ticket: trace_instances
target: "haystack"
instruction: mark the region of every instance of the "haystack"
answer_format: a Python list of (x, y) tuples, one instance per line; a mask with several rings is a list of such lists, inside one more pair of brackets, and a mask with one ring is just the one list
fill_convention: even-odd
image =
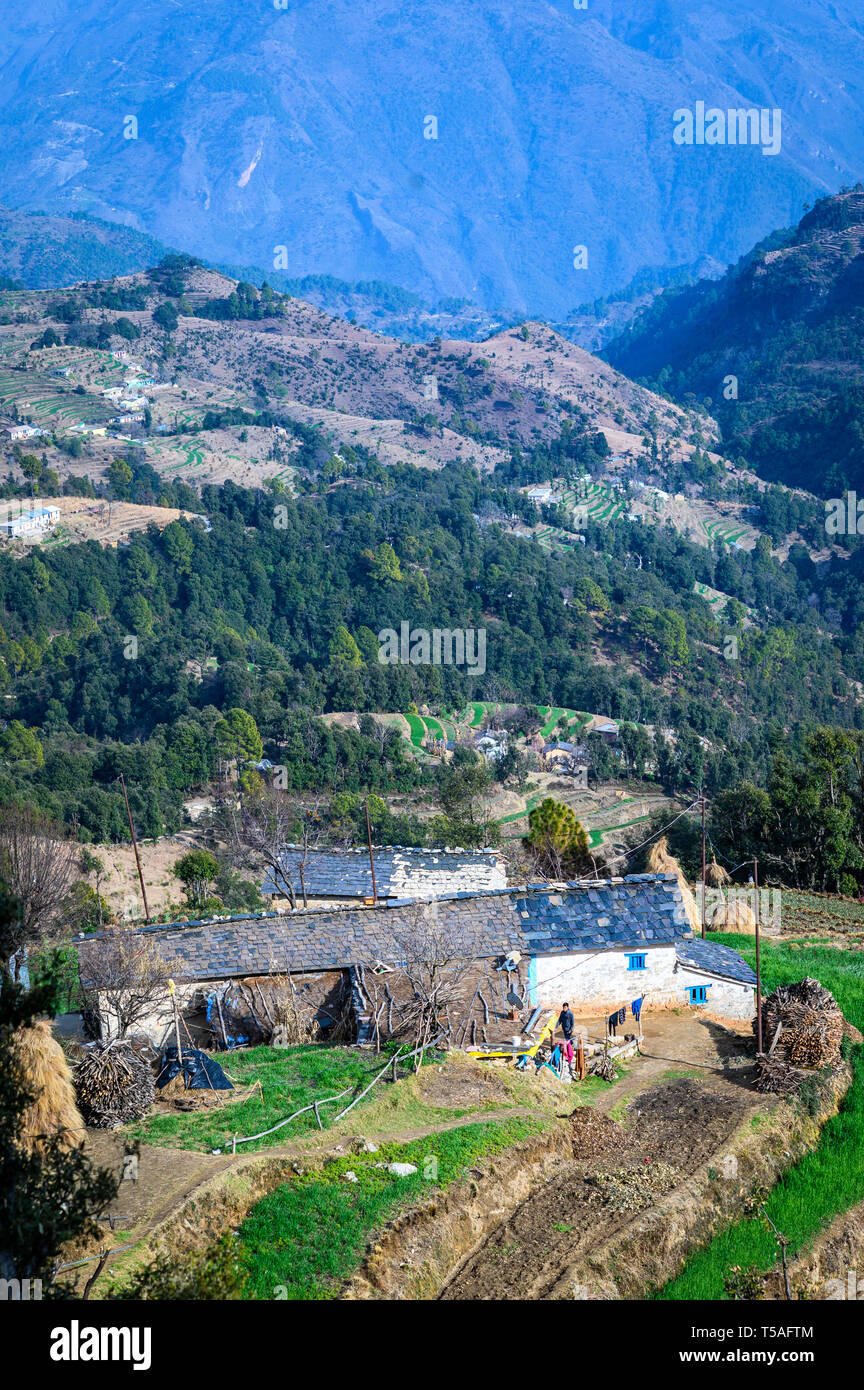
[(151, 1066), (129, 1043), (121, 1040), (90, 1043), (83, 1059), (78, 1063), (74, 1074), (75, 1088), (80, 1108), (88, 1125), (97, 1128), (113, 1129), (142, 1117), (152, 1106), (155, 1094), (155, 1082)]
[(20, 1069), (24, 1087), (35, 1098), (22, 1117), (21, 1143), (30, 1152), (44, 1152), (47, 1139), (58, 1135), (62, 1146), (72, 1148), (79, 1146), (83, 1140), (84, 1123), (77, 1107), (72, 1073), (60, 1044), (53, 1038), (49, 1020), (39, 1020), (32, 1026), (19, 1029), (13, 1037), (13, 1052)]
[(755, 930), (755, 916), (751, 904), (741, 891), (733, 891), (732, 896), (717, 903), (712, 909), (707, 920), (707, 927), (712, 931), (751, 932)]
[(684, 904), (685, 910), (691, 929), (695, 932), (701, 932), (701, 914), (687, 880), (677, 859), (669, 853), (667, 837), (664, 835), (650, 847), (647, 858), (648, 872), (674, 874), (678, 881)]
[(730, 875), (724, 867), (718, 864), (714, 855), (712, 855), (711, 863), (707, 866), (705, 875), (708, 886), (715, 888), (721, 888), (727, 886), (731, 881)]
[(841, 1060), (841, 1042), (844, 1032), (843, 1014), (831, 993), (814, 979), (807, 978), (801, 982), (778, 987), (762, 1004), (763, 1047), (768, 1055), (760, 1064), (757, 1085), (760, 1090), (788, 1093), (812, 1072), (826, 1067), (837, 1068)]

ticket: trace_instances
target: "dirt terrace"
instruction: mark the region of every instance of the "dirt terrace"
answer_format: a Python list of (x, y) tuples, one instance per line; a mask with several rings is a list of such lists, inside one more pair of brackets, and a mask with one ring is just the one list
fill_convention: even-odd
[(749, 1111), (757, 1111), (765, 1100), (752, 1090), (752, 1066), (747, 1029), (729, 1029), (704, 1016), (683, 1016), (671, 1013), (646, 1017), (645, 1052), (619, 1081), (588, 1107), (579, 1107), (570, 1118), (570, 1154), (558, 1162), (551, 1177), (494, 1230), (478, 1251), (463, 1264), (440, 1295), (445, 1300), (574, 1298), (571, 1269), (665, 1193), (674, 1190), (721, 1148)]

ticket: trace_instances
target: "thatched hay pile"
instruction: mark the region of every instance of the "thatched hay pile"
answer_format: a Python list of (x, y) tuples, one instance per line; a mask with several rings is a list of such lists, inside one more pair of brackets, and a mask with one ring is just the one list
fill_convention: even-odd
[(734, 889), (731, 895), (715, 905), (711, 910), (706, 923), (709, 930), (720, 931), (724, 930), (731, 931), (750, 932), (755, 930), (755, 917), (752, 905), (740, 891)]
[(97, 1042), (89, 1045), (83, 1058), (76, 1067), (74, 1077), (78, 1103), (88, 1125), (97, 1128), (113, 1129), (142, 1117), (152, 1106), (155, 1094), (155, 1082), (151, 1066), (130, 1044), (119, 1039), (108, 1042)]
[(715, 888), (719, 888), (727, 886), (731, 881), (731, 877), (725, 868), (717, 863), (716, 857), (712, 855), (711, 863), (707, 866), (705, 875), (708, 886)]
[(72, 1073), (60, 1044), (53, 1038), (49, 1020), (39, 1020), (33, 1026), (18, 1029), (13, 1038), (13, 1051), (26, 1090), (35, 1098), (22, 1117), (21, 1144), (30, 1152), (44, 1152), (46, 1139), (57, 1135), (65, 1147), (77, 1147), (83, 1142), (84, 1123), (77, 1107)]
[(687, 880), (677, 859), (669, 853), (667, 837), (664, 835), (650, 847), (647, 857), (647, 872), (674, 874), (678, 881), (682, 896), (687, 917), (692, 930), (701, 932), (701, 914)]
[(826, 1067), (837, 1068), (841, 1060), (841, 1042), (844, 1031), (844, 1017), (833, 996), (816, 980), (807, 977), (803, 982), (778, 987), (762, 1004), (763, 1045), (768, 1055), (757, 1065), (757, 1089), (787, 1094), (796, 1089), (809, 1073)]

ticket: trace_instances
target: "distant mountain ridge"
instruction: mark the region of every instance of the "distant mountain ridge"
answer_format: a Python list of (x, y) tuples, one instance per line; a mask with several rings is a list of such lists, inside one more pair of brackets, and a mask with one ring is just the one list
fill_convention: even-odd
[[(0, 277), (32, 289), (58, 289), (79, 283), (135, 274), (161, 261), (170, 249), (152, 237), (133, 228), (82, 213), (27, 212), (0, 207)], [(346, 282), (325, 274), (293, 278), (277, 270), (267, 272), (259, 267), (219, 264), (213, 268), (259, 286), (266, 280), (275, 288), (309, 302), (331, 314), (357, 321), (378, 331), (414, 341), (425, 341), (435, 336), (482, 338), (503, 324), (467, 300), (440, 300), (435, 306), (403, 288), (381, 281)]]
[(857, 188), (819, 201), (793, 228), (771, 234), (721, 279), (663, 293), (639, 314), (627, 331), (611, 342), (603, 355), (620, 371), (684, 402), (704, 399), (722, 425), (726, 452), (748, 459), (764, 477), (831, 496), (850, 488), (864, 492), (864, 190)]
[(57, 288), (85, 280), (105, 279), (134, 273), (160, 261), (168, 249), (153, 237), (131, 228), (80, 214), (55, 214), (44, 212), (26, 212), (0, 207), (0, 275), (21, 282), (29, 288), (40, 289)]
[[(561, 319), (576, 305), (626, 285), (643, 266), (679, 267), (705, 255), (726, 266), (771, 229), (796, 218), (804, 200), (857, 177), (864, 164), (864, 32), (853, 13), (826, 0), (779, 9), (775, 0), (730, 0), (720, 9), (704, 0), (593, 0), (584, 11), (563, 0), (518, 7), (509, 0), (364, 0), (285, 0), (284, 8), (236, 0), (205, 7), (194, 1), (54, 0), (7, 17), (0, 38), (4, 103), (0, 118), (0, 169), (7, 204), (88, 212), (124, 223), (215, 263), (281, 269), (292, 278), (314, 275), (401, 285), (434, 306), (442, 297), (469, 299), (490, 313)], [(782, 109), (782, 150), (769, 160), (756, 148), (675, 146), (673, 113), (702, 101), (723, 108)]]

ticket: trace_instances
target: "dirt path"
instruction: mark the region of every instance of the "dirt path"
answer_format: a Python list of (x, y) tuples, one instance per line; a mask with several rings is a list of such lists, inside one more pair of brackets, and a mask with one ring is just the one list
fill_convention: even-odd
[[(117, 1196), (108, 1208), (102, 1224), (113, 1234), (110, 1244), (123, 1245), (142, 1238), (186, 1202), (195, 1191), (231, 1163), (218, 1156), (186, 1150), (179, 1150), (142, 1145), (138, 1162), (138, 1178), (122, 1181)], [(124, 1140), (122, 1133), (92, 1130), (87, 1133), (85, 1151), (94, 1164), (119, 1174), (123, 1166)]]
[[(324, 1154), (348, 1152), (352, 1136), (326, 1131), (297, 1140), (249, 1152), (219, 1155), (205, 1154), (191, 1150), (142, 1144), (138, 1163), (139, 1180), (122, 1181), (118, 1194), (109, 1207), (103, 1224), (112, 1232), (114, 1245), (142, 1240), (215, 1177), (274, 1160), (321, 1158)], [(428, 1125), (385, 1129), (357, 1126), (356, 1133), (375, 1143), (406, 1143), (470, 1125), (536, 1116), (536, 1111), (524, 1106), (479, 1110)], [(124, 1150), (124, 1137), (114, 1132), (90, 1131), (85, 1148), (93, 1163), (120, 1172)]]

